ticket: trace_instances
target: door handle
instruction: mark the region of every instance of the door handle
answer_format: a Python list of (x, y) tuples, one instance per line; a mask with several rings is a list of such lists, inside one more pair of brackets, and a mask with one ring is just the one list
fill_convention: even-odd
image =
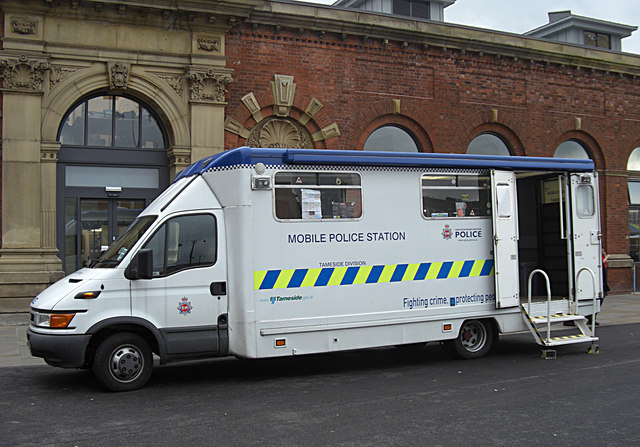
[(219, 282), (212, 282), (210, 285), (210, 291), (211, 295), (216, 296), (226, 295), (226, 283), (225, 281), (221, 281)]

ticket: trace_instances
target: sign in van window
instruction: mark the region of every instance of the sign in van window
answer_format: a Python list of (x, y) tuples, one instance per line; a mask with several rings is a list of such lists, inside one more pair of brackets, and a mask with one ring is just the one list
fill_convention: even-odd
[(300, 220), (353, 219), (360, 218), (362, 214), (362, 204), (361, 179), (359, 174), (351, 173), (295, 172), (280, 172), (275, 174), (274, 182), (275, 208), (276, 218), (284, 220)]
[(465, 174), (424, 174), (421, 179), (422, 185), (422, 206), (424, 218), (474, 218), (491, 216), (490, 177), (485, 175)]

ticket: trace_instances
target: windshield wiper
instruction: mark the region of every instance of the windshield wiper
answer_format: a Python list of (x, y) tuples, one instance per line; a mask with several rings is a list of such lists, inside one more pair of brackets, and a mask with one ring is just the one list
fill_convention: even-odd
[(99, 259), (93, 263), (91, 267), (93, 267), (97, 265), (97, 264), (106, 265), (117, 265), (120, 261), (114, 259), (110, 259), (100, 260)]

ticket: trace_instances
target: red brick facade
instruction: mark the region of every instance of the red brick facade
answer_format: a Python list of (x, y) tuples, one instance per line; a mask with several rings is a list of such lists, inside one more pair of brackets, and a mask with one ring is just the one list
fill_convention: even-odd
[[(340, 136), (316, 142), (316, 148), (361, 149), (370, 133), (382, 124), (397, 124), (412, 133), (423, 151), (465, 153), (472, 139), (485, 131), (499, 135), (511, 149), (513, 155), (552, 156), (558, 145), (569, 139), (579, 141), (589, 152), (601, 177), (602, 229), (607, 252), (626, 256), (628, 252), (628, 233), (627, 160), (634, 148), (640, 146), (640, 77), (596, 69), (480, 52), (469, 42), (467, 50), (440, 47), (311, 31), (241, 24), (230, 30), (226, 37), (227, 67), (233, 69), (233, 82), (229, 87), (227, 115), (250, 129), (256, 122), (240, 98), (253, 91), (264, 118), (273, 115), (273, 101), (270, 84), (276, 74), (293, 76), (296, 87), (290, 118), (301, 118), (311, 98), (317, 98), (324, 106), (305, 126), (311, 135), (333, 123), (338, 125)], [(614, 291), (627, 291), (631, 282), (631, 268), (610, 268), (609, 281)], [(227, 130), (224, 147), (230, 148), (245, 144), (245, 138)]]

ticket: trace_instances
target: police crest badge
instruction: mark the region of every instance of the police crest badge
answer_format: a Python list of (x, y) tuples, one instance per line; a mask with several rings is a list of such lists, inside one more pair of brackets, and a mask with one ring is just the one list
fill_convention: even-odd
[(182, 315), (186, 315), (190, 313), (193, 307), (187, 297), (182, 297), (180, 301), (177, 309), (178, 309), (180, 314)]

